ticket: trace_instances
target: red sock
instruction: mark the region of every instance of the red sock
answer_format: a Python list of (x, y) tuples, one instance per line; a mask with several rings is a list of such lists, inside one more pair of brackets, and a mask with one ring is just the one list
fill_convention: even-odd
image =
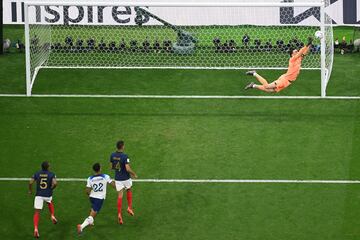
[(132, 191), (130, 190), (127, 191), (127, 196), (128, 206), (131, 210), (132, 208)]
[(35, 211), (33, 218), (34, 225), (34, 229), (38, 229), (38, 225), (40, 217), (39, 212), (37, 211)]
[(49, 202), (51, 203), (48, 203), (48, 206), (51, 216), (55, 215), (54, 214), (54, 206), (53, 202)]
[(121, 214), (122, 204), (122, 197), (118, 197), (117, 205), (118, 213), (119, 214)]

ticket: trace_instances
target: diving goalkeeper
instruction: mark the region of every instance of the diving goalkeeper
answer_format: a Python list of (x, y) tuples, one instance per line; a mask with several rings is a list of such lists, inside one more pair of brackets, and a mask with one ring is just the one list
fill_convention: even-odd
[(260, 85), (256, 84), (252, 82), (245, 87), (245, 90), (251, 89), (251, 88), (260, 90), (266, 92), (272, 93), (276, 93), (286, 88), (294, 82), (297, 78), (300, 72), (301, 66), (302, 61), (306, 55), (309, 51), (311, 47), (313, 39), (309, 37), (307, 45), (299, 50), (291, 48), (289, 50), (290, 57), (288, 69), (286, 73), (282, 75), (275, 81), (269, 84), (266, 79), (261, 76), (255, 71), (250, 71), (246, 72), (247, 75), (251, 75), (255, 77), (262, 84)]

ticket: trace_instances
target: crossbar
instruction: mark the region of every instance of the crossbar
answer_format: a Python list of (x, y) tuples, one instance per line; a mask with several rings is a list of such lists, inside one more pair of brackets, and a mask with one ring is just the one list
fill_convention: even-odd
[(299, 2), (293, 3), (271, 2), (259, 2), (255, 3), (249, 2), (196, 2), (136, 2), (121, 2), (123, 1), (115, 2), (98, 2), (90, 1), (92, 2), (84, 1), (71, 2), (61, 1), (33, 1), (25, 1), (25, 5), (26, 4), (30, 6), (133, 6), (131, 7), (138, 6), (161, 7), (320, 7), (324, 5), (323, 3), (319, 2)]

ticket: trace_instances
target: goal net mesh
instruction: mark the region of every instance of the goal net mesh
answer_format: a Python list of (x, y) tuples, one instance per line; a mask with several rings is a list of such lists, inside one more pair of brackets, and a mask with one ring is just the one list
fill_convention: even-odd
[[(149, 6), (120, 6), (116, 2), (113, 6), (75, 5), (38, 5), (34, 6), (29, 3), (27, 8), (29, 21), (30, 55), (30, 69), (32, 82), (37, 70), (42, 67), (85, 68), (201, 68), (236, 69), (284, 69), (288, 67), (289, 49), (294, 48), (299, 49), (307, 43), (309, 37), (314, 37), (314, 33), (320, 30), (320, 7), (201, 7)], [(321, 41), (316, 38), (310, 52), (301, 66), (305, 69), (321, 69)], [(332, 63), (332, 51), (333, 45), (331, 19), (326, 15), (327, 26), (325, 34), (326, 44), (326, 64), (329, 70)], [(286, 0), (280, 2), (294, 2), (291, 0)], [(310, 2), (304, 0), (300, 2)]]

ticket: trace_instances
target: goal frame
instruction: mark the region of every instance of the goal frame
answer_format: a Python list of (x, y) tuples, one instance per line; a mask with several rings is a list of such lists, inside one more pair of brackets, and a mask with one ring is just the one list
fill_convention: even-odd
[[(45, 61), (35, 68), (34, 71), (33, 76), (31, 76), (30, 39), (29, 6), (109, 6), (120, 5), (124, 6), (135, 7), (140, 5), (152, 7), (320, 7), (320, 28), (323, 33), (325, 33), (326, 23), (325, 4), (326, 4), (325, 0), (321, 0), (321, 2), (264, 2), (258, 2), (254, 3), (246, 2), (197, 2), (193, 3), (181, 2), (121, 2), (113, 3), (115, 2), (87, 1), (68, 2), (64, 1), (39, 1), (27, 0), (24, 2), (25, 24), (25, 50), (26, 72), (26, 96), (32, 96), (32, 89), (36, 79), (36, 77), (40, 69), (99, 69), (224, 69), (232, 69), (236, 70), (245, 69), (249, 69), (244, 67), (161, 67), (141, 67), (135, 66), (131, 67), (125, 66), (113, 66), (109, 67), (103, 66), (83, 66), (75, 67), (53, 66), (41, 66)], [(326, 88), (331, 75), (333, 60), (333, 51), (329, 69), (328, 71), (326, 68), (326, 39), (324, 36), (321, 40), (321, 68), (301, 68), (305, 70), (321, 70), (321, 92), (320, 96), (323, 98), (326, 97)], [(260, 67), (255, 69), (283, 70), (288, 69), (285, 67)]]

